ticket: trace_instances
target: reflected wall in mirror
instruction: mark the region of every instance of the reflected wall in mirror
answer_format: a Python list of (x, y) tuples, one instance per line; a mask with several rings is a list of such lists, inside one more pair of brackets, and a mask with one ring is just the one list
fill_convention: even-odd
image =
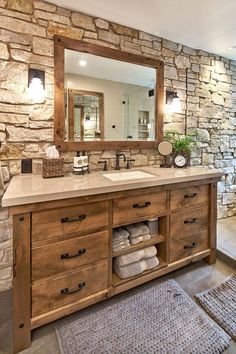
[[(156, 69), (135, 64), (115, 60), (77, 51), (65, 49), (65, 84), (68, 106), (65, 123), (68, 128), (64, 137), (70, 141), (97, 140), (155, 140), (155, 119)], [(93, 97), (89, 92), (94, 92), (103, 96), (103, 102), (104, 112), (100, 112), (101, 108), (98, 107), (97, 96)], [(74, 131), (74, 134), (69, 130), (71, 126), (78, 127), (81, 125), (80, 131)], [(71, 90), (81, 92), (78, 94), (74, 93), (74, 99), (70, 98)], [(86, 117), (84, 124), (80, 115), (83, 110)], [(102, 115), (105, 120), (100, 120)]]
[(65, 95), (66, 118), (65, 127), (66, 127), (65, 132), (66, 136), (64, 137), (70, 141), (88, 141), (96, 139), (103, 139), (104, 135), (104, 97), (103, 93), (99, 92), (88, 91), (82, 90), (75, 90), (67, 89)]
[(164, 79), (164, 65), (161, 61), (88, 43), (61, 37), (55, 37), (55, 104), (54, 127), (54, 139), (59, 149), (66, 151), (68, 150), (85, 149), (89, 150), (98, 149), (155, 148), (157, 139), (161, 139), (163, 134)]

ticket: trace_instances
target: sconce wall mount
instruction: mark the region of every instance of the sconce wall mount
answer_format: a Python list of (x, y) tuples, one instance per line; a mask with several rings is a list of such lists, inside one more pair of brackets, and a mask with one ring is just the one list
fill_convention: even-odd
[(39, 100), (40, 101), (44, 99), (45, 93), (45, 72), (41, 70), (30, 68), (29, 67), (28, 76), (28, 86), (29, 96), (32, 100), (37, 101)]

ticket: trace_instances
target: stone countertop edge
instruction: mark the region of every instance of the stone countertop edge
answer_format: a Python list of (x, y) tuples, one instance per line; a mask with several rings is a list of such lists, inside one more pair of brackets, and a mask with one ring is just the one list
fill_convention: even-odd
[[(141, 188), (160, 186), (170, 184), (194, 181), (205, 179), (221, 177), (225, 174), (221, 171), (216, 169), (211, 169), (203, 167), (190, 167), (186, 169), (174, 169), (151, 167), (141, 167), (130, 171), (141, 170), (147, 172), (155, 176), (155, 177), (132, 180), (126, 180), (118, 182), (114, 182), (103, 176), (104, 172), (94, 172), (89, 175), (81, 176), (67, 176), (59, 178), (45, 179), (40, 175), (19, 175), (13, 177), (2, 199), (2, 207), (6, 207), (17, 206), (35, 203), (52, 201), (85, 196), (130, 190)], [(123, 170), (118, 172), (124, 172)]]

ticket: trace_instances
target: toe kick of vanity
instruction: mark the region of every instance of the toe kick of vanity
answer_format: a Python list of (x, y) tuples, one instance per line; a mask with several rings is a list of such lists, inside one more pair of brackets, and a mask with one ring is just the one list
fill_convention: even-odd
[[(216, 231), (216, 198), (218, 177), (172, 184), (160, 185), (133, 189), (99, 194), (14, 206), (10, 208), (14, 226), (14, 267), (13, 271), (14, 313), (14, 339), (15, 353), (30, 346), (31, 340), (31, 330), (122, 292), (196, 261), (204, 259), (210, 264), (215, 263)], [(128, 226), (146, 225), (154, 220), (158, 220), (156, 233), (143, 237), (141, 242), (125, 242), (129, 247), (123, 246), (119, 249), (113, 242), (113, 234), (115, 230), (124, 230)], [(154, 263), (149, 261), (140, 261), (144, 269), (138, 275), (134, 266), (130, 268), (135, 275), (121, 278), (115, 270), (114, 263), (118, 264), (117, 257), (126, 260), (133, 251), (138, 255), (150, 252), (156, 257)]]

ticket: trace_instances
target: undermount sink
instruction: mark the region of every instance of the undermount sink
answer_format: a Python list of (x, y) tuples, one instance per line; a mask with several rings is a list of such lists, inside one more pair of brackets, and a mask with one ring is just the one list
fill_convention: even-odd
[(154, 178), (155, 176), (151, 174), (144, 171), (138, 170), (134, 171), (127, 171), (123, 172), (107, 173), (103, 174), (103, 176), (109, 179), (114, 182), (137, 179), (150, 178)]

